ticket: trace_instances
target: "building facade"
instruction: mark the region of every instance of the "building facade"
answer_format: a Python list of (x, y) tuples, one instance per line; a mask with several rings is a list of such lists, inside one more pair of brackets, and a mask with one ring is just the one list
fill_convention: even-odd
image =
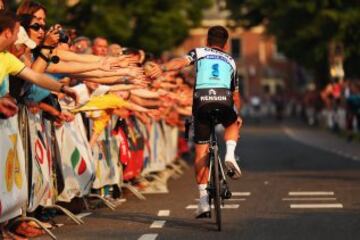
[(174, 52), (175, 55), (183, 55), (193, 48), (206, 45), (206, 41), (207, 31), (209, 27), (217, 25), (225, 26), (229, 32), (229, 51), (236, 61), (238, 69), (238, 73), (240, 82), (240, 88), (243, 96), (247, 97), (256, 95), (259, 96), (275, 94), (278, 90), (294, 91), (296, 87), (296, 65), (290, 61), (283, 55), (277, 51), (277, 47), (275, 37), (267, 35), (264, 26), (258, 26), (248, 30), (234, 25), (233, 21), (229, 20), (229, 12), (224, 9), (224, 1), (216, 1), (213, 7), (205, 12), (204, 19), (200, 27), (191, 29), (189, 36)]

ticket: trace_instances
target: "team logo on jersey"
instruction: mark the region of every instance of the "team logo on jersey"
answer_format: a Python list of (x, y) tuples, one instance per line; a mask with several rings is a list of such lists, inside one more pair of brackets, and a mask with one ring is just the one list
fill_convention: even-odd
[(219, 76), (219, 64), (213, 64), (212, 67), (212, 75), (214, 78), (218, 78)]
[(216, 96), (217, 94), (215, 90), (214, 89), (210, 89), (208, 93), (210, 97), (211, 96)]
[(227, 100), (227, 96), (217, 96), (217, 92), (213, 89), (209, 89), (208, 91), (208, 95), (206, 96), (202, 96), (200, 97), (200, 101), (225, 101)]

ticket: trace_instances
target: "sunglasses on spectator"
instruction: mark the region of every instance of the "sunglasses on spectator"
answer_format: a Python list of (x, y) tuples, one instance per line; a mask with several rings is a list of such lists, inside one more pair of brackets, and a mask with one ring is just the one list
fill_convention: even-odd
[(41, 29), (45, 31), (46, 29), (45, 25), (42, 25), (38, 23), (37, 23), (30, 25), (29, 28), (35, 30), (35, 31), (39, 31)]

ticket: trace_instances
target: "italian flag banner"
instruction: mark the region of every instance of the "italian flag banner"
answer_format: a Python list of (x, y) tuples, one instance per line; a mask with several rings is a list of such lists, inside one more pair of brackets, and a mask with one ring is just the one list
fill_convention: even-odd
[(65, 182), (63, 191), (59, 195), (57, 200), (61, 201), (70, 202), (75, 197), (81, 197), (89, 193), (90, 190), (95, 177), (93, 156), (87, 138), (81, 114), (75, 114), (75, 120), (69, 123), (64, 123), (64, 125), (56, 130), (56, 137), (59, 148), (62, 174)]
[(0, 223), (21, 215), (22, 209), (25, 205), (27, 200), (27, 182), (25, 170), (25, 159), (24, 150), (18, 130), (18, 123), (17, 116), (12, 117), (12, 118), (4, 120), (0, 120), (0, 162)]

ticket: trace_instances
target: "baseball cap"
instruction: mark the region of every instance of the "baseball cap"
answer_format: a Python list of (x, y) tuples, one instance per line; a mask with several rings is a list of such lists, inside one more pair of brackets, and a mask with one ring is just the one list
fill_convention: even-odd
[(18, 34), (18, 38), (16, 42), (15, 41), (16, 46), (18, 44), (25, 44), (28, 48), (33, 49), (36, 47), (36, 43), (32, 40), (29, 37), (24, 28), (25, 27), (20, 26), (19, 32)]

